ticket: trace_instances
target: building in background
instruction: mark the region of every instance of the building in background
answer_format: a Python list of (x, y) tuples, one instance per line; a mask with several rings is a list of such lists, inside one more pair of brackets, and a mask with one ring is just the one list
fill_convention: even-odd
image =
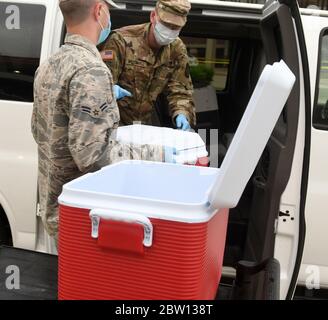
[[(310, 8), (315, 9), (328, 10), (328, 0), (298, 0), (300, 8)], [(256, 4), (263, 4), (267, 1), (263, 0), (230, 0), (228, 1), (235, 2), (253, 3)]]

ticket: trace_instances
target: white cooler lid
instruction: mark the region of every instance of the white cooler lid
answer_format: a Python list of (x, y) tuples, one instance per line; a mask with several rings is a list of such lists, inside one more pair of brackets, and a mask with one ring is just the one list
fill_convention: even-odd
[(259, 79), (256, 87), (249, 102), (239, 126), (221, 166), (220, 172), (209, 196), (209, 200), (212, 208), (232, 208), (237, 205), (246, 186), (255, 169), (290, 94), (296, 80), (295, 76), (288, 67), (283, 60), (272, 65), (266, 65)]

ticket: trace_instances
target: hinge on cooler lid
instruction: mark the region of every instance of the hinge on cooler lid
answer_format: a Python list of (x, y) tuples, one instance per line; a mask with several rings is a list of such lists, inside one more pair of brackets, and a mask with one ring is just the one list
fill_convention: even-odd
[(37, 217), (41, 217), (40, 206), (39, 202), (38, 204), (37, 202), (36, 215)]
[(95, 216), (91, 216), (92, 224), (92, 238), (97, 239), (99, 235), (99, 230), (100, 218), (101, 217), (93, 215)]

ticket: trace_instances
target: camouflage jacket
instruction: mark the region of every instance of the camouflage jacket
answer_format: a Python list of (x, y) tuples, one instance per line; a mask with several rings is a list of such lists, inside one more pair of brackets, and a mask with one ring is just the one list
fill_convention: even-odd
[(53, 236), (57, 236), (58, 226), (58, 220), (57, 199), (61, 192), (64, 184), (85, 173), (95, 171), (111, 163), (127, 159), (144, 159), (158, 161), (164, 161), (163, 147), (153, 146), (122, 145), (115, 141), (115, 132), (120, 120), (118, 107), (113, 95), (113, 81), (110, 72), (102, 60), (96, 46), (83, 37), (76, 35), (66, 35), (65, 43), (57, 53), (39, 67), (36, 74), (34, 85), (34, 103), (32, 119), (32, 131), (34, 138), (38, 145), (39, 172), (38, 180), (41, 216), (48, 233)]
[(150, 26), (149, 22), (146, 24), (124, 27), (113, 32), (103, 47), (101, 52), (103, 59), (110, 69), (115, 83), (128, 90), (133, 94), (133, 97), (126, 97), (118, 102), (120, 108), (121, 122), (125, 125), (131, 124), (135, 121), (140, 121), (146, 124), (151, 124), (151, 116), (153, 107), (158, 96), (162, 93), (167, 97), (169, 108), (169, 112), (173, 119), (180, 113), (184, 114), (192, 125), (195, 125), (195, 107), (193, 99), (193, 88), (189, 69), (188, 58), (186, 48), (181, 39), (179, 38), (169, 45), (162, 48), (156, 56), (148, 44), (148, 37)]

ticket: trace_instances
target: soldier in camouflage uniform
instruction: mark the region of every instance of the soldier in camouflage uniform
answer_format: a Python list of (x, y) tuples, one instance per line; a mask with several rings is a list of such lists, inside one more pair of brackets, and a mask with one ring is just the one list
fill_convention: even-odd
[(136, 121), (151, 125), (152, 110), (158, 96), (162, 93), (168, 98), (169, 112), (172, 117), (173, 122), (180, 129), (190, 129), (189, 124), (195, 125), (195, 108), (193, 98), (193, 88), (189, 70), (188, 57), (186, 47), (178, 36), (185, 23), (191, 6), (188, 0), (158, 0), (156, 10), (151, 13), (151, 23), (125, 27), (114, 31), (105, 44), (100, 47), (103, 59), (112, 72), (114, 82), (132, 93), (132, 97), (125, 97), (118, 101), (122, 125), (129, 125)]
[[(156, 161), (163, 161), (167, 155), (163, 147), (157, 146), (121, 144), (115, 141), (115, 130), (118, 126), (120, 119), (118, 106), (113, 95), (113, 80), (109, 70), (102, 60), (99, 52), (96, 47), (97, 41), (109, 18), (109, 4), (113, 5), (112, 1), (82, 0), (63, 0), (59, 3), (67, 25), (68, 34), (65, 39), (65, 43), (57, 53), (40, 66), (36, 74), (34, 86), (34, 105), (32, 119), (32, 131), (34, 138), (38, 145), (39, 165), (38, 182), (41, 214), (45, 228), (50, 235), (56, 238), (58, 230), (58, 222), (57, 199), (61, 192), (64, 184), (85, 173), (95, 171), (111, 163), (127, 159), (144, 159)], [(83, 10), (77, 6), (84, 2)], [(79, 25), (79, 29), (70, 25)]]

